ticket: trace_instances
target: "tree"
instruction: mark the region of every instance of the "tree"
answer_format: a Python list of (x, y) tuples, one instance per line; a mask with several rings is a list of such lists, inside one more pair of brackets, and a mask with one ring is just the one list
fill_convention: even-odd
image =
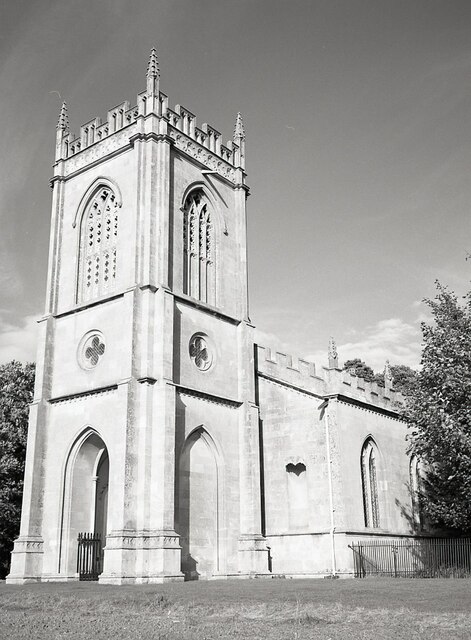
[(362, 378), (366, 381), (372, 382), (375, 375), (372, 368), (367, 365), (359, 358), (356, 358), (348, 360), (344, 363), (343, 369), (347, 370), (358, 377)]
[(464, 298), (464, 303), (460, 303), (455, 294), (437, 282), (437, 293), (434, 299), (425, 301), (432, 311), (433, 325), (422, 324), (423, 341), (422, 368), (418, 374), (414, 385), (410, 387), (406, 410), (409, 432), (410, 452), (416, 454), (425, 469), (424, 493), (421, 500), (424, 513), (433, 525), (461, 532), (471, 532), (471, 304), (471, 291)]
[(10, 560), (10, 552), (13, 546), (13, 540), (18, 535), (20, 518), (28, 421), (28, 406), (32, 399), (34, 383), (34, 364), (30, 363), (23, 365), (15, 360), (7, 364), (0, 365), (0, 578), (4, 577), (8, 572)]
[(410, 395), (417, 382), (417, 371), (406, 365), (400, 365), (391, 365), (390, 368), (393, 380), (393, 389), (400, 392), (405, 396)]
[[(410, 367), (409, 366), (400, 364), (401, 365), (391, 365), (390, 370), (392, 378), (392, 382), (393, 390), (401, 392), (405, 396), (409, 395), (411, 389), (417, 381), (417, 372)], [(374, 374), (374, 381), (381, 387), (385, 387), (384, 372), (378, 372)]]
[[(417, 372), (408, 366), (400, 364), (401, 365), (391, 365), (390, 368), (393, 384), (393, 389), (400, 392), (405, 396), (409, 394), (411, 389), (415, 385), (417, 378)], [(342, 369), (349, 371), (355, 375), (362, 378), (366, 381), (371, 382), (375, 382), (380, 387), (385, 387), (384, 371), (375, 373), (371, 367), (357, 357), (346, 361)]]

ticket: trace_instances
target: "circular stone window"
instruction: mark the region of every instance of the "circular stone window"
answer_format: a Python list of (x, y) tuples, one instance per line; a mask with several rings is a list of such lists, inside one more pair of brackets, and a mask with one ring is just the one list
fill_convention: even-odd
[(105, 343), (103, 335), (97, 331), (93, 331), (84, 336), (79, 347), (79, 362), (82, 367), (86, 369), (91, 369), (97, 366), (97, 365), (105, 353)]
[(212, 350), (210, 347), (208, 338), (203, 334), (195, 334), (191, 339), (189, 345), (189, 354), (191, 359), (199, 370), (204, 371), (208, 370), (211, 366), (213, 362)]

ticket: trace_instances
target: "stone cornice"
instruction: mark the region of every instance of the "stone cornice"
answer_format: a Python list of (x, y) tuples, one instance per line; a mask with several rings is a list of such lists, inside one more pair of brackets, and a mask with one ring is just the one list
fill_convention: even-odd
[(78, 304), (69, 310), (60, 312), (55, 314), (52, 314), (54, 318), (60, 318), (77, 313), (90, 308), (101, 304), (110, 302), (123, 297), (125, 293), (133, 291), (137, 288), (134, 286), (119, 292), (111, 294), (101, 298), (87, 302), (87, 303)]
[(338, 400), (341, 403), (353, 406), (374, 413), (378, 413), (396, 420), (400, 422), (403, 422), (399, 415), (397, 411), (383, 407), (364, 401), (341, 394), (333, 394), (326, 397)]
[(157, 379), (153, 377), (149, 376), (143, 376), (145, 377), (137, 378), (137, 382), (141, 384), (147, 384), (152, 386), (156, 384), (157, 383)]
[(158, 142), (166, 142), (170, 144), (174, 144), (174, 140), (167, 134), (163, 134), (155, 132), (138, 132), (129, 138), (129, 141), (132, 147), (136, 141), (148, 141), (150, 140)]
[[(125, 294), (136, 290), (149, 291), (155, 294), (161, 289), (173, 296), (174, 300), (186, 305), (208, 313), (219, 319), (234, 325), (239, 325), (246, 320), (236, 318), (223, 312), (218, 309), (184, 294), (176, 293), (162, 285), (155, 285), (151, 284), (139, 285), (136, 284), (120, 291), (108, 295), (85, 303), (78, 304), (67, 310), (52, 314), (48, 314), (40, 318), (38, 322), (46, 319), (51, 316), (56, 319), (79, 313), (84, 310), (122, 298)], [(249, 322), (249, 326), (252, 326)]]
[(48, 399), (50, 404), (55, 404), (79, 400), (85, 399), (87, 397), (98, 395), (102, 395), (112, 393), (118, 389), (118, 384), (113, 384), (107, 386), (79, 392), (69, 394)]
[[(335, 533), (351, 536), (358, 536), (362, 539), (367, 538), (409, 538), (415, 540), (419, 538), (425, 539), (428, 538), (447, 537), (445, 536), (438, 536), (433, 534), (421, 533), (408, 533), (389, 531), (385, 529), (371, 529), (336, 529)], [(363, 540), (359, 540), (360, 544)]]
[(212, 315), (219, 319), (224, 320), (232, 324), (237, 325), (241, 324), (242, 320), (229, 315), (221, 311), (216, 308), (209, 305), (184, 294), (170, 292), (174, 299), (182, 303), (193, 307), (203, 311)]
[(317, 399), (321, 400), (326, 397), (322, 394), (315, 393), (309, 390), (304, 389), (304, 388), (274, 377), (260, 371), (256, 371), (256, 376), (263, 379), (275, 384), (286, 387), (296, 392), (298, 392)]
[(168, 126), (168, 134), (172, 140), (176, 149), (198, 162), (201, 166), (206, 167), (213, 171), (220, 177), (226, 180), (232, 184), (236, 184), (236, 168), (216, 153), (212, 151), (178, 129), (170, 125)]
[(66, 159), (62, 160), (64, 173), (53, 177), (50, 181), (51, 185), (57, 180), (68, 180), (91, 168), (124, 152), (132, 149), (131, 138), (129, 129), (136, 127), (134, 122), (109, 136), (85, 148)]
[(242, 406), (243, 402), (233, 399), (209, 393), (174, 383), (168, 383), (176, 388), (177, 392), (181, 395), (185, 395), (202, 399), (212, 403), (225, 405), (233, 408), (237, 408)]

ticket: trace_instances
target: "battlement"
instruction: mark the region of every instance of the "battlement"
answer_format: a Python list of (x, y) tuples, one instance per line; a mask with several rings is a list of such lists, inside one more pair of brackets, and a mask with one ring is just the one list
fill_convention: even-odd
[(258, 362), (265, 360), (267, 362), (278, 365), (281, 368), (283, 368), (300, 373), (301, 375), (316, 378), (316, 367), (315, 363), (281, 352), (272, 349), (267, 347), (256, 345), (257, 350)]
[(404, 401), (402, 394), (393, 390), (387, 380), (385, 387), (381, 387), (375, 382), (368, 382), (363, 379), (337, 367), (322, 367), (320, 370), (316, 369), (316, 365), (312, 362), (262, 346), (256, 344), (257, 372), (262, 376), (283, 383), (300, 390), (319, 396), (341, 395), (391, 411), (395, 411)]
[(369, 403), (389, 408), (393, 410), (404, 403), (404, 397), (399, 391), (395, 391), (388, 383), (383, 387), (374, 382), (369, 382), (345, 370), (331, 369), (325, 369), (329, 376), (336, 377), (337, 384), (340, 383), (338, 387), (340, 393), (354, 397), (364, 396)]
[(173, 110), (168, 106), (168, 97), (158, 89), (160, 75), (154, 49), (152, 51), (147, 74), (147, 90), (138, 94), (135, 106), (130, 106), (130, 101), (125, 101), (109, 110), (104, 122), (97, 116), (81, 126), (79, 135), (69, 132), (66, 105), (63, 105), (57, 129), (56, 160), (67, 160), (79, 154), (90, 147), (99, 143), (150, 115), (158, 116), (160, 123), (159, 134), (170, 136), (177, 148), (206, 165), (209, 169), (230, 179), (234, 179), (234, 169), (245, 167), (245, 135), (240, 114), (238, 114), (233, 139), (228, 141), (225, 146), (222, 142), (222, 134), (216, 129), (205, 122), (198, 128), (195, 114), (178, 103)]
[(326, 394), (325, 379), (317, 374), (315, 364), (304, 359), (295, 357), (291, 355), (258, 345), (256, 345), (256, 350), (257, 372), (263, 376), (274, 380), (278, 380), (302, 391), (306, 391), (321, 397)]

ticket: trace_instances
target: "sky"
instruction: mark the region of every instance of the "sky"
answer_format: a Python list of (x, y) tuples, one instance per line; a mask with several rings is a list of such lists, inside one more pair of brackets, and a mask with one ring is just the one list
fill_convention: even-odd
[(340, 361), (359, 356), (379, 372), (386, 361), (418, 367), (421, 349), (420, 322), (429, 318), (422, 299), (434, 296), (436, 278), (461, 295), (469, 289), (471, 262), (465, 262), (471, 247), (471, 3), (467, 0), (23, 0), (0, 0), (0, 321), (0, 361), (35, 359), (37, 319), (44, 311), (55, 129), (62, 98), (68, 103), (72, 131), (127, 99), (134, 105), (137, 93), (145, 89), (145, 74), (150, 48), (157, 47), (161, 71), (161, 88), (169, 97), (169, 105), (181, 104), (223, 133), (225, 140), (231, 137), (237, 111), (242, 111), (247, 135), (246, 162), (251, 194), (248, 201), (250, 308), (259, 343), (324, 364), (330, 335), (336, 339)]

